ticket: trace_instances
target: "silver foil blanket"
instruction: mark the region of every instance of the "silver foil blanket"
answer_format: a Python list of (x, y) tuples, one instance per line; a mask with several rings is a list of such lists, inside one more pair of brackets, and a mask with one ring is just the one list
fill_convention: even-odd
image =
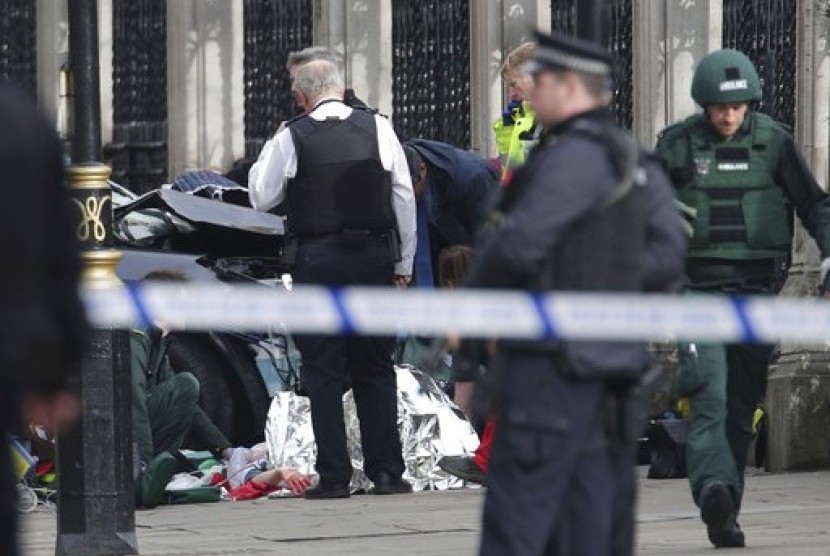
[[(397, 367), (398, 407), (398, 423), (406, 469), (403, 477), (417, 490), (462, 488), (463, 481), (447, 474), (436, 465), (441, 457), (451, 455), (471, 455), (480, 442), (470, 423), (430, 377), (418, 370), (408, 367)], [(309, 398), (298, 396), (292, 392), (280, 392), (272, 399), (265, 430), (270, 462), (274, 467), (293, 467), (304, 473), (313, 473), (316, 456), (316, 447), (311, 422)], [(354, 471), (352, 482), (353, 490), (368, 489), (371, 484), (363, 471), (363, 460), (360, 442), (359, 422), (353, 397), (350, 390), (343, 399), (348, 448)]]

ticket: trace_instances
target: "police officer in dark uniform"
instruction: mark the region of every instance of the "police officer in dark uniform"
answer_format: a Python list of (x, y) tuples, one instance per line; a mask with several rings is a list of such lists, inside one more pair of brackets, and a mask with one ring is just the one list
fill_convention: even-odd
[[(410, 282), (415, 246), (415, 200), (405, 156), (388, 120), (369, 111), (347, 106), (343, 101), (343, 81), (335, 63), (319, 59), (296, 68), (292, 92), (306, 116), (294, 120), (267, 143), (249, 175), (251, 204), (257, 210), (267, 210), (286, 200), (288, 229), (299, 243), (293, 277), (300, 284), (393, 286), (405, 287)], [(305, 493), (307, 498), (348, 498), (352, 469), (347, 450), (342, 401), (346, 375), (350, 376), (360, 422), (366, 474), (374, 484), (374, 494), (411, 493), (411, 486), (401, 479), (405, 467), (397, 427), (397, 391), (392, 359), (395, 338), (328, 336), (303, 336), (296, 339), (303, 358), (303, 381), (311, 401), (312, 421), (318, 449), (316, 467), (321, 483)]]
[[(469, 286), (483, 288), (624, 292), (664, 291), (681, 286), (685, 241), (682, 222), (669, 183), (656, 160), (641, 152), (633, 140), (616, 125), (607, 107), (611, 69), (609, 56), (602, 48), (584, 41), (539, 34), (536, 58), (527, 69), (535, 78), (530, 100), (545, 130), (538, 145), (507, 186), (478, 243)], [(611, 386), (637, 381), (649, 361), (646, 346), (640, 343), (539, 341), (500, 344), (502, 382), (496, 417), (498, 422), (490, 463), (480, 555), (611, 555), (617, 491), (616, 476), (604, 423), (603, 403)]]

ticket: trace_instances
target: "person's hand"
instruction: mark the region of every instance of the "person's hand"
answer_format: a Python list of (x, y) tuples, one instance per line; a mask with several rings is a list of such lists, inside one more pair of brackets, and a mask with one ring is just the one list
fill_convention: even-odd
[(76, 394), (65, 391), (47, 395), (31, 395), (23, 400), (23, 415), (28, 423), (43, 427), (49, 435), (53, 435), (62, 428), (72, 423), (78, 418), (81, 408), (80, 400)]
[(465, 415), (470, 415), (470, 410), (472, 405), (472, 401), (475, 388), (475, 383), (471, 381), (460, 381), (454, 383), (454, 403), (463, 411)]
[(502, 121), (505, 126), (511, 126), (515, 124), (514, 111), (518, 109), (521, 105), (521, 99), (512, 99), (507, 105), (504, 110), (502, 114)]
[(410, 285), (411, 281), (411, 276), (405, 275), (396, 275), (394, 279), (394, 284), (400, 289), (405, 289)]
[(302, 496), (311, 485), (313, 481), (313, 475), (303, 475), (292, 469), (283, 471), (283, 481), (295, 496)]

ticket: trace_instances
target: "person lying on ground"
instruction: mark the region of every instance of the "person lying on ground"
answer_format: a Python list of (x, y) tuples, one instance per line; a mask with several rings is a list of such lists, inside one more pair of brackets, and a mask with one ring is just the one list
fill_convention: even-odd
[(232, 489), (229, 493), (232, 500), (237, 501), (257, 499), (282, 489), (287, 489), (295, 496), (302, 497), (306, 491), (317, 479), (317, 475), (311, 474), (301, 474), (295, 469), (287, 468), (269, 470), (261, 472), (239, 487)]

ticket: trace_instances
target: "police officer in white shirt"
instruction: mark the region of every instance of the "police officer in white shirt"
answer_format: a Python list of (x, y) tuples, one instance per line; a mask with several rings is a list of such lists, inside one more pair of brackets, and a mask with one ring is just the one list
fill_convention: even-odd
[[(398, 286), (405, 287), (410, 281), (416, 241), (416, 205), (405, 155), (387, 119), (365, 110), (343, 104), (344, 84), (336, 64), (326, 60), (315, 60), (297, 68), (291, 93), (305, 114), (295, 119), (266, 144), (249, 174), (249, 193), (252, 207), (265, 212), (284, 202), (289, 234), (298, 243), (293, 278), (297, 284)], [(374, 484), (374, 494), (411, 493), (411, 486), (402, 479), (404, 465), (397, 427), (397, 403), (396, 382), (391, 357), (395, 338), (331, 336), (303, 336), (296, 339), (303, 358), (303, 382), (311, 401), (312, 421), (318, 448), (316, 467), (321, 483), (306, 492), (306, 498), (348, 498), (352, 469), (347, 449), (341, 397), (348, 376), (351, 380), (360, 421), (365, 471)]]

